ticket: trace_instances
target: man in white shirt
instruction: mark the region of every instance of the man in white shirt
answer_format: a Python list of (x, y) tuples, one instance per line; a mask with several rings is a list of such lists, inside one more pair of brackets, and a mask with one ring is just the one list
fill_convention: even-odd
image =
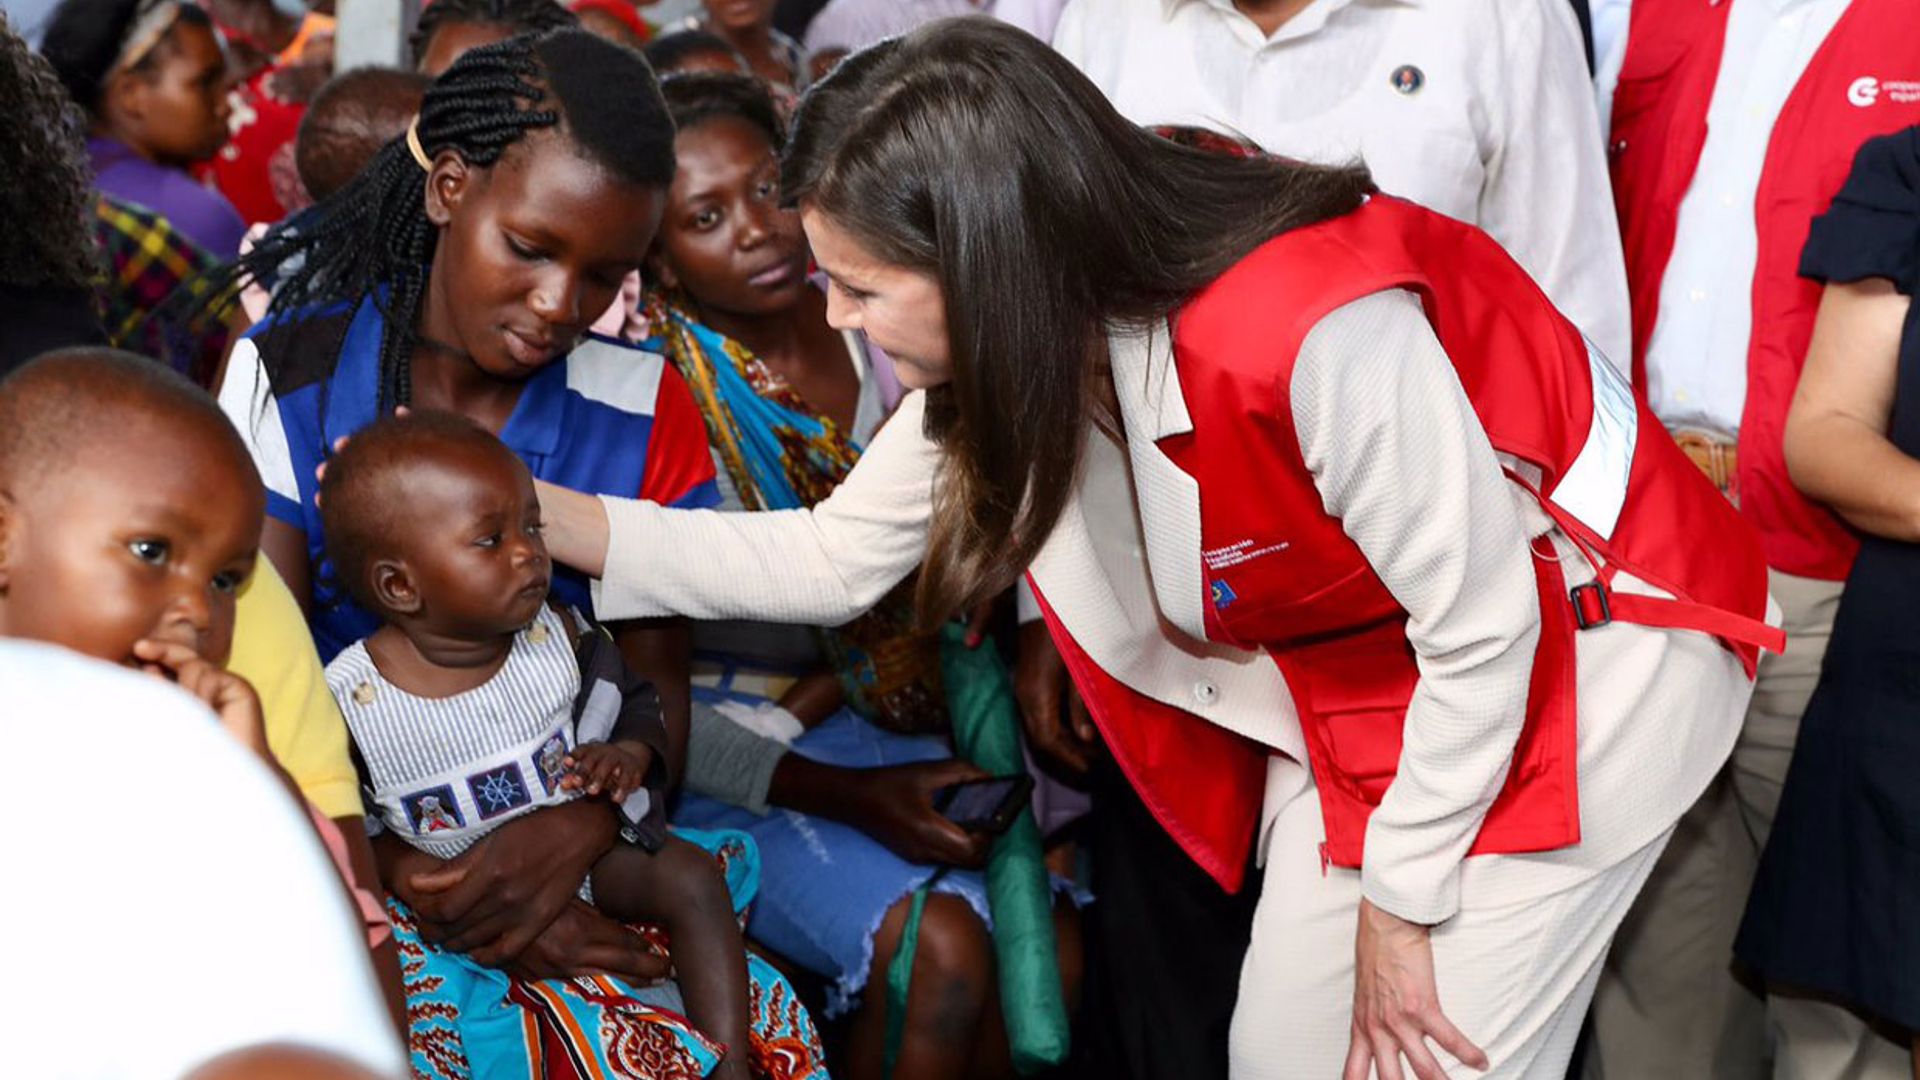
[(1599, 85), (1633, 296), (1635, 380), (1677, 440), (1759, 531), (1789, 640), (1785, 654), (1765, 657), (1733, 761), (1688, 815), (1621, 930), (1596, 993), (1587, 1078), (1749, 1078), (1764, 1075), (1771, 1041), (1775, 1076), (1804, 1080), (1912, 1076), (1908, 1048), (1876, 1035), (1846, 1010), (1803, 998), (1769, 995), (1766, 1006), (1731, 973), (1732, 947), (1760, 850), (1766, 843), (1800, 722), (1819, 675), (1841, 588), (1858, 542), (1825, 509), (1809, 503), (1793, 488), (1781, 451), (1784, 419), (1811, 332), (1819, 287), (1796, 274), (1810, 219), (1831, 202), (1861, 141), (1920, 120), (1920, 104), (1904, 96), (1859, 92), (1859, 85), (1913, 79), (1920, 66), (1911, 5), (1895, 0), (1717, 0), (1712, 4), (1601, 2), (1595, 9)]
[(1619, 237), (1579, 25), (1563, 0), (1072, 0), (1055, 31), (1054, 46), (1092, 79), (1130, 120), (1146, 125), (1199, 126), (1241, 135), (1271, 152), (1317, 163), (1365, 162), (1382, 190), (1485, 228), (1536, 279), (1557, 305), (1624, 371), (1629, 341), (1628, 298)]
[(130, 672), (48, 645), (0, 639), (0, 712), (10, 743), (28, 754), (0, 788), (0, 862), (8, 873), (9, 964), (17, 974), (0, 993), (0, 1031), (10, 1077), (169, 1080), (230, 1051), (265, 1044), (294, 1044), (337, 1055), (389, 1078), (406, 1074), (405, 1057), (367, 959), (364, 932), (321, 844), (288, 792), (251, 754), (227, 736), (203, 704), (151, 676)]

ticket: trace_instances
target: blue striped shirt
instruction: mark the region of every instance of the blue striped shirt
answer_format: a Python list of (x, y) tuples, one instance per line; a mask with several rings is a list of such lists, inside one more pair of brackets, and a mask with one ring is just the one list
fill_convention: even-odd
[[(328, 562), (316, 499), (317, 468), (334, 442), (375, 421), (379, 397), (379, 359), (383, 320), (371, 298), (351, 311), (343, 306), (299, 318), (296, 334), (273, 335), (274, 347), (285, 353), (261, 357), (261, 325), (235, 347), (219, 397), (222, 406), (246, 440), (268, 488), (268, 513), (305, 534), (313, 593), (310, 622), (323, 661), (379, 628), (381, 620), (348, 597)], [(539, 479), (589, 493), (644, 498), (669, 506), (710, 507), (720, 502), (704, 421), (681, 377), (663, 357), (610, 339), (590, 335), (571, 351), (531, 376), (499, 436)], [(571, 570), (556, 569), (552, 593), (560, 602), (592, 612), (587, 579)]]

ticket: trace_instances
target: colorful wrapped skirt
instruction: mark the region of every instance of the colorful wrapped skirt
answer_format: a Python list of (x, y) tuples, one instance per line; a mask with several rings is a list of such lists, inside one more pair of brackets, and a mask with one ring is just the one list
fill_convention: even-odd
[[(720, 1061), (720, 1048), (690, 1024), (672, 982), (640, 989), (603, 975), (529, 982), (475, 963), (462, 954), (443, 951), (422, 939), (410, 909), (389, 897), (406, 989), (412, 1075), (419, 1080), (520, 1078), (562, 1080), (678, 1080), (706, 1076)], [(810, 1016), (784, 977), (762, 959), (749, 953), (750, 1065), (754, 1075), (771, 1080), (827, 1080), (824, 1055)], [(759, 887), (759, 857), (751, 838), (740, 832), (677, 829), (675, 834), (714, 853), (724, 866), (737, 917), (744, 921)], [(666, 936), (656, 928), (636, 925), (632, 929), (653, 951), (667, 952)]]

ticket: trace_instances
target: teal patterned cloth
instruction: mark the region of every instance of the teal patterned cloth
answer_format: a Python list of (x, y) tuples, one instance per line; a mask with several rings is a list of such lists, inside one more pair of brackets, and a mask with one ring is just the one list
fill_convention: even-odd
[[(605, 975), (529, 982), (475, 963), (462, 954), (443, 951), (421, 938), (411, 911), (396, 899), (388, 898), (406, 986), (412, 1073), (417, 1080), (638, 1078), (670, 1080), (707, 1076), (718, 1063), (721, 1049), (690, 1025), (672, 983), (640, 989)], [(750, 1064), (755, 1075), (772, 1080), (828, 1080), (823, 1054), (812, 1020), (784, 976), (750, 952)], [(759, 889), (759, 857), (752, 838), (741, 832), (676, 829), (674, 834), (713, 853), (724, 867), (736, 914), (743, 922)], [(631, 929), (654, 951), (665, 953), (669, 944), (659, 928), (636, 926)]]

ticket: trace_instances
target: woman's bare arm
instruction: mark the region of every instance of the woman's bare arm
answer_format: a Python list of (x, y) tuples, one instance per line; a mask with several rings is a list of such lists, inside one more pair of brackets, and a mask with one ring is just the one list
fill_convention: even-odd
[(1787, 420), (1784, 449), (1791, 477), (1803, 493), (1827, 504), (1853, 525), (1875, 535), (1906, 541), (1920, 540), (1920, 462), (1896, 448), (1887, 436), (1895, 392), (1901, 334), (1911, 302), (1884, 279), (1873, 278), (1854, 283), (1828, 285), (1822, 299), (1807, 359)]

